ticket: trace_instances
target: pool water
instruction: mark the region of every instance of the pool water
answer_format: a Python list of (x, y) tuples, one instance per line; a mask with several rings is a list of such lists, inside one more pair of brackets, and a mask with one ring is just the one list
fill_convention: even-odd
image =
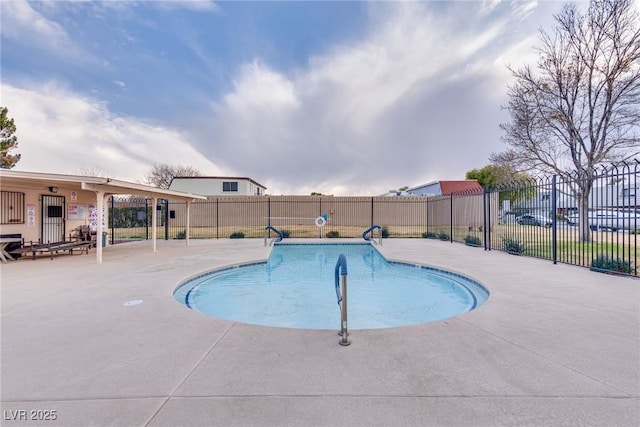
[(461, 275), (425, 266), (386, 261), (372, 244), (275, 244), (267, 262), (218, 270), (188, 281), (178, 288), (174, 295), (177, 300), (194, 310), (219, 318), (253, 324), (304, 329), (340, 329), (340, 312), (334, 284), (335, 264), (342, 252), (347, 258), (348, 324), (350, 329), (365, 329), (395, 327), (434, 321), (455, 316), (473, 310), (487, 300), (489, 294), (482, 285)]

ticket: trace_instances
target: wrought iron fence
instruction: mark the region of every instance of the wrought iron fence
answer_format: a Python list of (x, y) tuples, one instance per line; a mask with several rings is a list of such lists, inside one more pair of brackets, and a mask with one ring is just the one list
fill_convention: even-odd
[(486, 249), (495, 249), (564, 263), (637, 276), (639, 259), (638, 238), (640, 231), (640, 208), (638, 190), (639, 184), (640, 162), (635, 161), (611, 166), (602, 166), (593, 170), (539, 178), (524, 182), (515, 182), (487, 191), (498, 196), (493, 198), (498, 204), (491, 204), (490, 214), (498, 216), (499, 222), (491, 231), (491, 239)]
[[(382, 226), (383, 237), (430, 238), (475, 246), (580, 266), (638, 276), (640, 220), (638, 185), (640, 162), (636, 161), (565, 175), (557, 175), (522, 181), (516, 181), (494, 188), (436, 197), (412, 196), (377, 197), (281, 196), (218, 197), (191, 203), (189, 210), (189, 238), (226, 238), (233, 237), (263, 238), (265, 227), (271, 226), (283, 231), (286, 237), (312, 237), (317, 238), (340, 237), (359, 238), (363, 231), (375, 224)], [(167, 239), (186, 238), (187, 208), (185, 203), (164, 200), (154, 209), (146, 199), (111, 198), (109, 222), (112, 243), (150, 238), (151, 215), (158, 214), (158, 235)]]

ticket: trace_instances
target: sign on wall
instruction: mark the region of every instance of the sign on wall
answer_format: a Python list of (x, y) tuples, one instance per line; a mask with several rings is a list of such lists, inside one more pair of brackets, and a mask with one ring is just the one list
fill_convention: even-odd
[(35, 208), (36, 210), (35, 204), (28, 204), (26, 205), (27, 211), (27, 226), (31, 227), (35, 226)]
[[(89, 224), (90, 228), (92, 231), (96, 231), (97, 229), (98, 216), (97, 209), (95, 205), (90, 204), (89, 207)], [(103, 229), (106, 229), (106, 226), (104, 222), (105, 214), (106, 209), (103, 206), (103, 214), (102, 216), (103, 220), (103, 224), (102, 222)]]
[(67, 218), (70, 220), (86, 219), (86, 205), (80, 204), (68, 204), (68, 209)]

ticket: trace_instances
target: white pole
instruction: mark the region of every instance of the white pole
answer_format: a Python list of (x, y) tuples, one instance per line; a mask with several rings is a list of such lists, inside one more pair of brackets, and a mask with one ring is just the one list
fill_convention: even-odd
[(103, 210), (104, 206), (104, 191), (96, 191), (97, 199), (97, 220), (96, 243), (96, 258), (97, 264), (102, 264), (102, 239), (104, 216)]
[(152, 206), (153, 204), (152, 223), (152, 238), (153, 252), (157, 251), (156, 243), (157, 233), (157, 214), (158, 216), (157, 204), (158, 198), (153, 196), (152, 200), (153, 200)]

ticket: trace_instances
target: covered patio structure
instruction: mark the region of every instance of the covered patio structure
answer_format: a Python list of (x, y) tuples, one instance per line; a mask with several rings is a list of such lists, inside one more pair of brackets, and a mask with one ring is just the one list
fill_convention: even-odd
[[(86, 176), (6, 170), (0, 169), (0, 189), (1, 193), (0, 218), (0, 235), (19, 234), (26, 240), (36, 240), (45, 243), (49, 235), (64, 239), (67, 226), (83, 225), (92, 220), (97, 236), (102, 236), (107, 223), (106, 212), (106, 200), (112, 195), (129, 195), (150, 198), (154, 207), (160, 198), (186, 202), (187, 215), (186, 238), (186, 245), (189, 245), (189, 209), (192, 201), (207, 199), (202, 196), (104, 177)], [(154, 212), (152, 216), (152, 241), (153, 251), (157, 251), (157, 216)], [(96, 263), (102, 264), (102, 244), (96, 244)], [(74, 209), (72, 216), (71, 205)], [(67, 199), (71, 202), (68, 206)]]

